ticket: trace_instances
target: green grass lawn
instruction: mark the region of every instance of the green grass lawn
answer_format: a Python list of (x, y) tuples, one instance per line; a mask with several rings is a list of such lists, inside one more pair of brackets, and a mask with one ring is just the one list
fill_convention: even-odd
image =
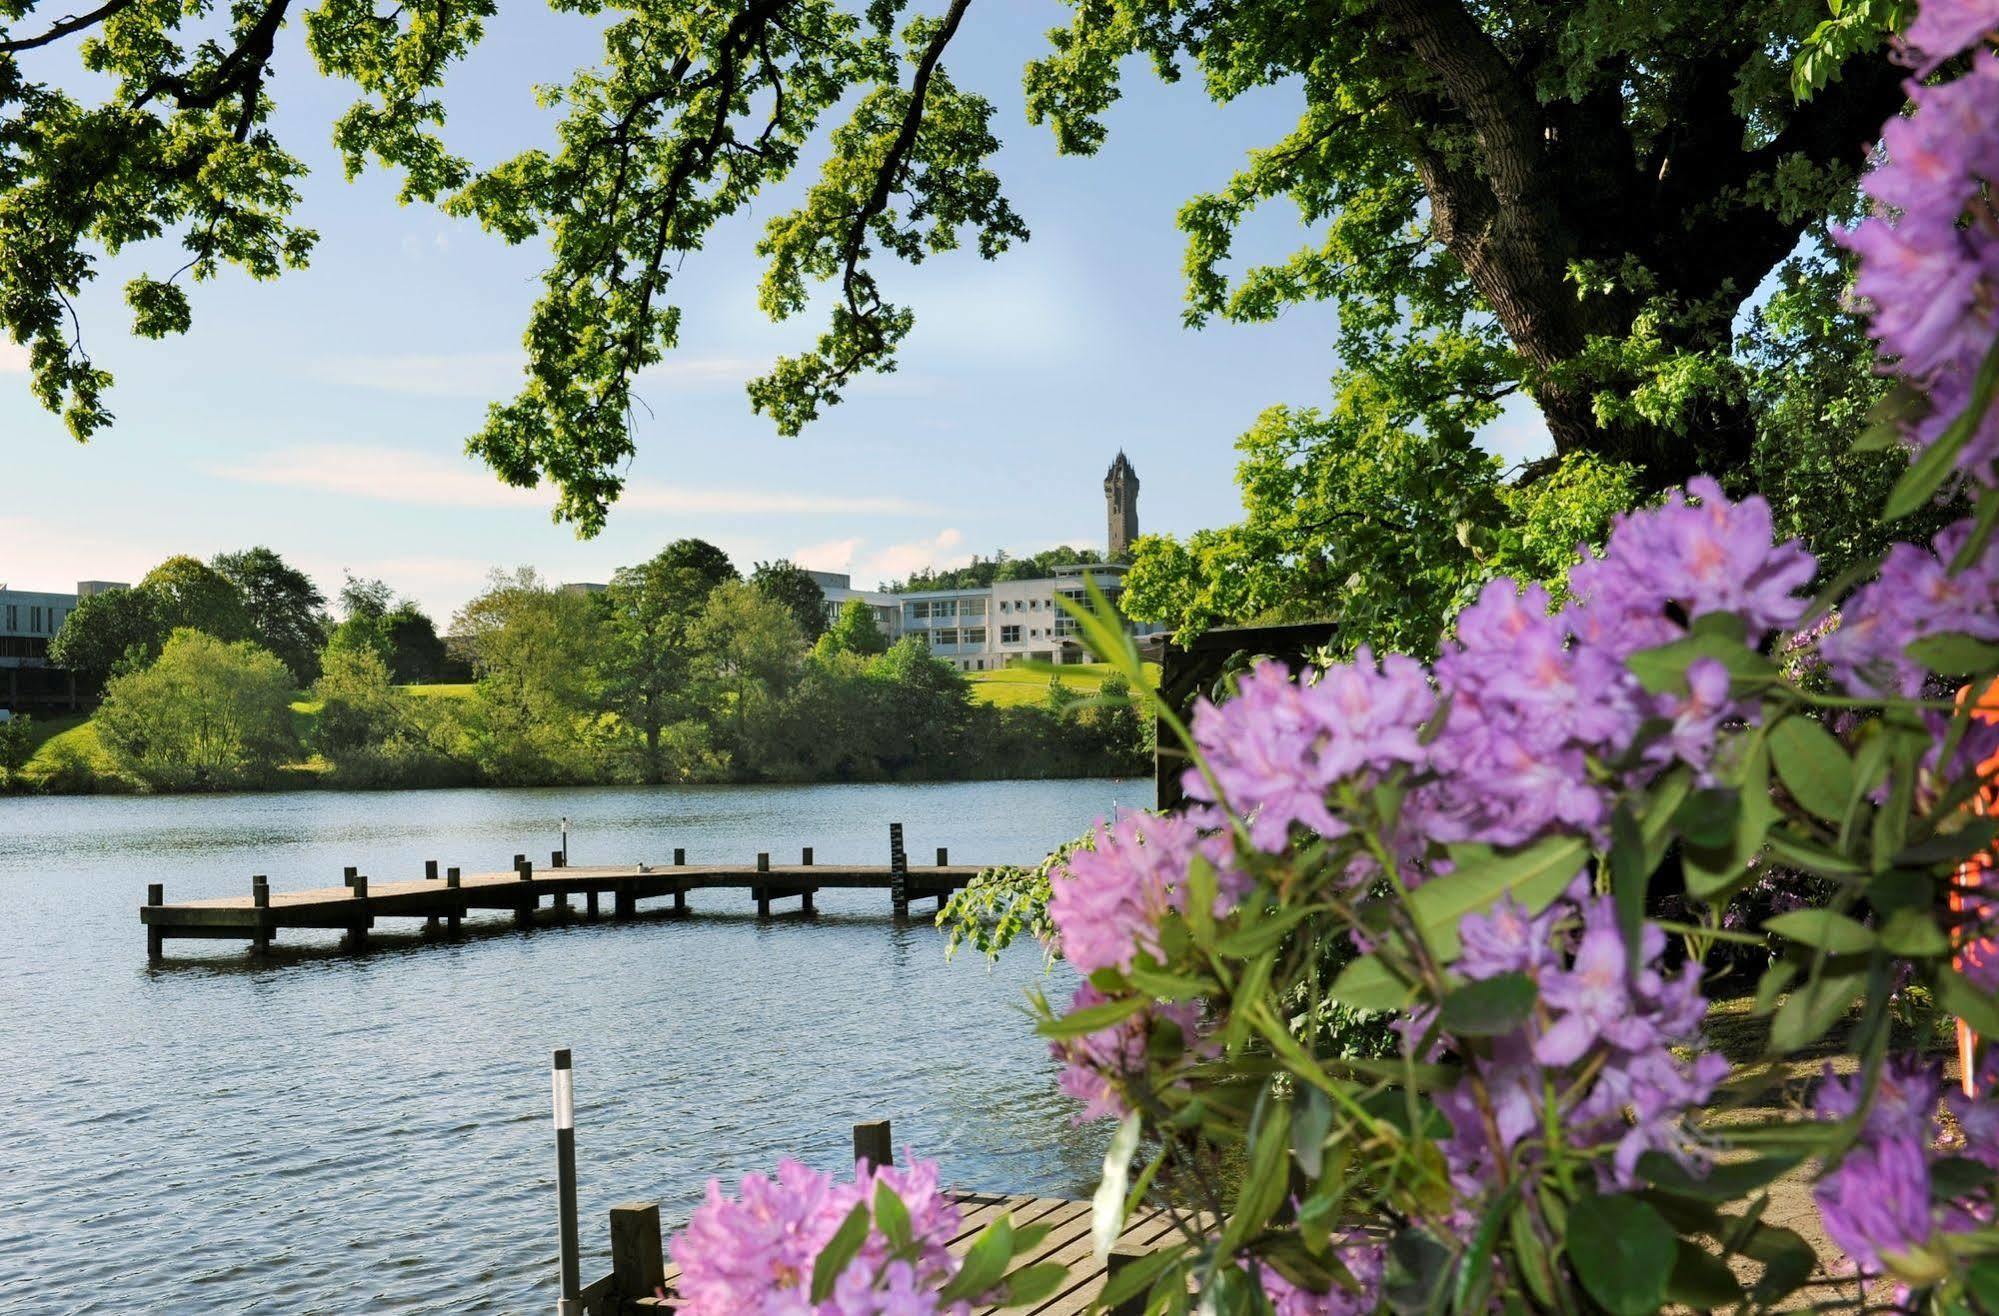
[(34, 724), (35, 752), (25, 773), (31, 777), (54, 766), (64, 755), (80, 757), (100, 776), (114, 773), (113, 765), (98, 736), (95, 724), (85, 714), (70, 714), (51, 718), (36, 718)]
[(438, 683), (434, 684), (407, 685), (398, 687), (411, 696), (427, 698), (470, 698), (477, 687), (472, 683)]
[[(1040, 704), (1047, 696), (1050, 678), (1047, 674), (1016, 667), (992, 671), (966, 673), (974, 698), (987, 703), (1003, 706)], [(1060, 678), (1065, 687), (1084, 695), (1095, 694), (1113, 669), (1107, 664), (1080, 664), (1062, 668)], [(1158, 670), (1156, 664), (1146, 664), (1147, 679), (1158, 680)]]

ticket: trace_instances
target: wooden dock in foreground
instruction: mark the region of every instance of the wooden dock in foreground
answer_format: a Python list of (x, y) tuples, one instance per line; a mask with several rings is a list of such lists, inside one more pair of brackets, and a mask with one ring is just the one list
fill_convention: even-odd
[[(1172, 1242), (1179, 1229), (1172, 1212), (1144, 1206), (1134, 1212), (1106, 1260), (1093, 1256), (1091, 1202), (1079, 1200), (970, 1191), (953, 1191), (962, 1219), (948, 1247), (953, 1254), (963, 1255), (985, 1227), (1003, 1214), (1010, 1214), (1016, 1226), (1047, 1225), (1050, 1232), (1031, 1252), (1016, 1259), (1009, 1271), (1049, 1261), (1069, 1267), (1069, 1278), (1056, 1292), (1033, 1306), (1003, 1309), (1024, 1316), (1080, 1316), (1099, 1298), (1110, 1275), (1137, 1259)], [(673, 1291), (679, 1270), (665, 1261), (658, 1203), (634, 1201), (610, 1209), (612, 1272), (581, 1288), (572, 1301), (585, 1316), (634, 1316), (673, 1312), (678, 1304)], [(856, 1158), (888, 1162), (889, 1124), (884, 1120), (855, 1127)], [(1124, 1316), (1143, 1307), (1142, 1297), (1108, 1316)], [(974, 1307), (979, 1316), (1003, 1310), (995, 1307)]]
[(612, 918), (634, 917), (640, 901), (671, 897), (674, 916), (690, 915), (690, 894), (705, 889), (741, 890), (749, 894), (759, 917), (770, 917), (775, 902), (797, 899), (802, 914), (815, 913), (814, 895), (823, 888), (881, 889), (889, 893), (891, 913), (905, 918), (913, 901), (943, 901), (981, 872), (981, 865), (951, 865), (946, 849), (938, 849), (936, 866), (910, 867), (902, 850), (900, 824), (891, 825), (891, 863), (879, 866), (817, 865), (808, 846), (798, 864), (773, 865), (767, 852), (750, 864), (688, 864), (684, 849), (675, 850), (671, 865), (568, 866), (558, 851), (544, 869), (517, 854), (512, 871), (465, 874), (427, 860), (423, 878), (378, 883), (349, 867), (344, 886), (287, 892), (273, 891), (264, 876), (253, 877), (248, 895), (166, 903), (162, 884), (151, 884), (139, 917), (146, 928), (149, 959), (159, 962), (168, 939), (233, 939), (247, 942), (253, 954), (265, 953), (283, 930), (332, 929), (344, 932), (346, 949), (359, 952), (367, 947), (370, 930), (383, 918), (421, 920), (427, 933), (456, 935), (464, 918), (474, 910), (510, 911), (519, 928), (576, 917), (571, 899), (581, 898), (583, 919), (596, 920), (605, 903)]

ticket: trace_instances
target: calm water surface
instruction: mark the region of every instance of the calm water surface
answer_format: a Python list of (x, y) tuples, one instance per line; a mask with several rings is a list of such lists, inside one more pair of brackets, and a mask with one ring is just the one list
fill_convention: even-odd
[(1090, 1185), (1103, 1135), (1071, 1127), (1045, 1054), (1019, 1012), (1025, 987), (1068, 988), (1025, 946), (990, 971), (975, 954), (947, 965), (934, 927), (891, 925), (885, 892), (821, 892), (819, 918), (755, 921), (747, 892), (694, 892), (696, 918), (511, 931), (503, 914), (476, 916), (461, 943), (425, 943), (384, 920), (368, 956), (337, 954), (332, 933), (291, 933), (269, 965), (251, 967), (235, 942), (169, 942), (170, 961), (149, 969), (136, 913), (148, 881), (164, 882), (169, 900), (241, 893), (259, 871), (278, 889), (336, 885), (347, 863), (380, 880), (419, 876), (426, 857), (473, 871), (504, 868), (517, 850), (545, 858), (567, 813), (575, 863), (718, 859), (789, 858), (809, 843), (821, 862), (885, 862), (887, 822), (904, 821), (912, 858), (945, 844), (959, 863), (1032, 860), (1115, 807), (1150, 803), (1149, 781), (933, 785), (284, 794), (215, 798), (0, 799), (0, 1049), (9, 1088), (0, 1101), (0, 1312), (527, 1312), (554, 1307), (555, 1221), (546, 1064), (553, 1046), (574, 1048), (586, 1279), (607, 1269), (605, 1210), (616, 1201), (657, 1197), (671, 1228), (698, 1200), (707, 1176), (764, 1168), (788, 1153), (829, 1170), (847, 1162), (852, 1122), (889, 1116), (899, 1143), (941, 1160), (948, 1181), (996, 1190), (1076, 1193)]

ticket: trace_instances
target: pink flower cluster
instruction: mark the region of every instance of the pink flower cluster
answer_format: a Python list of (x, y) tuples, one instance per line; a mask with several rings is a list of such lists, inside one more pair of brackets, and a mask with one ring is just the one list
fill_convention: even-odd
[[(1444, 1153), (1460, 1189), (1474, 1195), (1495, 1184), (1498, 1166), (1519, 1152), (1522, 1142), (1543, 1130), (1549, 1080), (1562, 1096), (1561, 1124), (1571, 1145), (1612, 1151), (1599, 1173), (1606, 1186), (1630, 1187), (1638, 1158), (1648, 1149), (1688, 1157), (1683, 1117), (1707, 1098), (1729, 1070), (1725, 1058), (1708, 1051), (1682, 1062), (1672, 1048), (1697, 1036), (1707, 1003), (1699, 988), (1699, 965), (1691, 962), (1674, 978), (1658, 970), (1665, 934), (1647, 924), (1635, 974), (1610, 899), (1570, 896), (1533, 918), (1510, 899), (1460, 922), (1464, 954), (1455, 968), (1469, 981), (1522, 972), (1536, 983), (1541, 1008), (1515, 1032), (1492, 1040), (1482, 1053), (1460, 1047), (1468, 1076), (1437, 1101), (1453, 1128)], [(1586, 1057), (1594, 1062), (1594, 1076), (1582, 1085), (1568, 1077)], [(1580, 921), (1579, 936), (1558, 935), (1561, 925)], [(1487, 1105), (1481, 1103), (1474, 1077), (1484, 1086)]]
[(1106, 967), (1128, 972), (1140, 952), (1159, 956), (1158, 929), (1166, 912), (1184, 908), (1187, 875), (1197, 854), (1215, 864), (1221, 901), (1218, 916), (1235, 902), (1248, 881), (1228, 863), (1230, 851), (1226, 838), (1209, 837), (1192, 817), (1155, 815), (1132, 811), (1109, 823), (1100, 823), (1093, 847), (1075, 850), (1058, 871), (1052, 885), (1049, 910), (1064, 958), (1086, 976)]
[(1999, 538), (1988, 543), (1983, 554), (1955, 575), (1948, 568), (1973, 531), (1968, 518), (1939, 531), (1928, 550), (1906, 542), (1893, 545), (1883, 560), (1878, 578), (1856, 592), (1841, 610), (1840, 625), (1820, 640), (1819, 651), (1837, 679), (1852, 689), (1871, 688), (1885, 694), (1913, 697), (1920, 695), (1927, 671), (1907, 654), (1907, 646), (1918, 639), (1956, 632), (1987, 641), (1999, 640)]
[[(743, 1176), (738, 1197), (725, 1196), (719, 1181), (710, 1180), (706, 1200), (670, 1244), (671, 1258), (681, 1271), (677, 1287), (683, 1316), (966, 1316), (968, 1303), (940, 1304), (937, 1295), (960, 1264), (945, 1248), (958, 1229), (959, 1209), (939, 1188), (936, 1163), (915, 1160), (907, 1170), (859, 1163), (853, 1183), (842, 1184), (794, 1160), (781, 1161), (775, 1179), (754, 1173)], [(841, 1272), (827, 1301), (811, 1302), (813, 1272), (818, 1257), (857, 1204), (873, 1203), (878, 1185), (888, 1186), (909, 1213), (915, 1255), (896, 1256), (878, 1226), (872, 1227), (859, 1252)]]
[[(1994, 1214), (1989, 1191), (1953, 1201), (1938, 1201), (1933, 1190), (1932, 1164), (1943, 1152), (1936, 1147), (1942, 1127), (1936, 1117), (1941, 1079), (1934, 1067), (1910, 1057), (1894, 1057), (1885, 1065), (1866, 1110), (1858, 1140), (1816, 1186), (1813, 1194), (1828, 1236), (1866, 1274), (1892, 1273), (1917, 1283), (1936, 1278), (1938, 1234), (1978, 1230), (1990, 1226)], [(1954, 1153), (1999, 1170), (1999, 1102), (1953, 1093), (1948, 1101), (1963, 1143)], [(1860, 1075), (1836, 1077), (1829, 1064), (1816, 1101), (1819, 1114), (1830, 1119), (1849, 1119), (1861, 1110), (1865, 1095)], [(1989, 1056), (1978, 1086), (1988, 1095), (1999, 1080), (1999, 1070)]]
[[(1121, 1118), (1131, 1110), (1125, 1087), (1147, 1074), (1149, 1045), (1156, 1021), (1164, 1021), (1177, 1031), (1182, 1049), (1198, 1048), (1198, 1007), (1191, 1003), (1155, 1003), (1112, 1027), (1051, 1043), (1050, 1052), (1064, 1067), (1057, 1080), (1061, 1090), (1085, 1105), (1075, 1117), (1077, 1124), (1100, 1118)], [(1078, 988), (1071, 1001), (1071, 1013), (1112, 999), (1087, 982)]]
[(1261, 1285), (1277, 1316), (1367, 1316), (1379, 1309), (1386, 1261), (1384, 1245), (1358, 1236), (1351, 1236), (1335, 1244), (1335, 1250), (1354, 1281), (1354, 1287), (1336, 1286), (1322, 1294), (1297, 1287), (1266, 1264), (1260, 1267)]
[[(1934, 441), (1966, 408), (1978, 367), (1999, 335), (1999, 216), (1993, 211), (1990, 190), (1999, 179), (1999, 61), (1984, 44), (1999, 28), (1999, 7), (1990, 0), (1925, 0), (1907, 33), (1905, 48), (1919, 75), (1926, 75), (1960, 52), (1976, 47), (1967, 74), (1940, 84), (1907, 83), (1914, 114), (1890, 119), (1882, 131), (1886, 160), (1867, 177), (1864, 190), (1879, 204), (1877, 213), (1837, 238), (1861, 258), (1855, 290), (1871, 307), (1873, 332), (1884, 354), (1898, 358), (1897, 372), (1929, 393), (1930, 410), (1909, 432), (1918, 447)], [(1980, 419), (1972, 439), (1959, 455), (1958, 468), (1985, 484), (1999, 483), (1999, 407)]]

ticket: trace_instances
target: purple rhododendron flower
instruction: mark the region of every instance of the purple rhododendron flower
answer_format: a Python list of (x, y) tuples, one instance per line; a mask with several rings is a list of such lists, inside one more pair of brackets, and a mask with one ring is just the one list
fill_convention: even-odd
[[(933, 1316), (964, 1316), (970, 1304), (939, 1304), (937, 1292), (960, 1265), (946, 1248), (959, 1226), (959, 1208), (939, 1189), (936, 1163), (914, 1159), (908, 1169), (858, 1164), (854, 1183), (841, 1184), (795, 1160), (781, 1161), (775, 1179), (754, 1173), (743, 1176), (737, 1198), (725, 1195), (718, 1180), (710, 1180), (706, 1199), (670, 1244), (670, 1256), (680, 1269), (678, 1309), (689, 1316)], [(878, 1184), (887, 1186), (906, 1207), (918, 1252), (914, 1259), (889, 1260), (889, 1240), (875, 1227), (837, 1279), (831, 1298), (816, 1305), (811, 1302), (811, 1281), (817, 1258), (856, 1204), (873, 1201)]]
[[(1101, 1118), (1122, 1118), (1130, 1109), (1123, 1086), (1146, 1071), (1149, 1040), (1155, 1020), (1164, 1019), (1179, 1027), (1184, 1044), (1190, 1048), (1198, 1046), (1198, 1007), (1190, 1002), (1157, 1002), (1110, 1028), (1051, 1042), (1050, 1052), (1064, 1067), (1056, 1082), (1064, 1093), (1085, 1104), (1074, 1120), (1078, 1124)], [(1070, 1007), (1071, 1013), (1112, 999), (1086, 981), (1074, 992)]]
[(1487, 914), (1467, 914), (1460, 922), (1461, 957), (1456, 967), (1466, 978), (1481, 979), (1508, 972), (1536, 973), (1555, 964), (1558, 958), (1552, 939), (1554, 925), (1564, 910), (1556, 905), (1531, 918), (1525, 908), (1507, 894), (1494, 904)]
[(1883, 693), (1914, 697), (1920, 694), (1928, 672), (1905, 652), (1910, 643), (1928, 636), (1956, 632), (1984, 640), (1999, 639), (1999, 539), (1995, 539), (1975, 561), (1953, 576), (1948, 566), (1972, 533), (1968, 518), (1940, 530), (1928, 549), (1907, 543), (1894, 544), (1882, 561), (1879, 578), (1855, 592), (1842, 609), (1840, 625), (1821, 640), (1819, 648), (1834, 676), (1851, 689), (1871, 688)]
[(1325, 1293), (1312, 1293), (1293, 1284), (1267, 1264), (1258, 1267), (1262, 1288), (1277, 1316), (1364, 1316), (1377, 1310), (1380, 1303), (1382, 1278), (1385, 1268), (1385, 1247), (1350, 1235), (1335, 1244), (1335, 1250), (1356, 1284), (1352, 1289), (1337, 1285)]
[(1999, 0), (1925, 0), (1901, 37), (1901, 43), (1918, 76), (1927, 76), (1941, 64), (1999, 29)]
[(1217, 862), (1217, 917), (1235, 904), (1248, 880), (1226, 863), (1226, 842), (1206, 839), (1197, 823), (1186, 816), (1129, 812), (1114, 823), (1100, 825), (1094, 848), (1075, 850), (1053, 876), (1049, 909), (1064, 957), (1086, 975), (1111, 966), (1127, 972), (1140, 952), (1159, 955), (1158, 932), (1165, 913), (1184, 907), (1187, 874), (1197, 856)]
[(1880, 1273), (1928, 1243), (1934, 1232), (1929, 1164), (1921, 1142), (1903, 1135), (1856, 1143), (1835, 1170), (1821, 1178), (1813, 1192), (1827, 1236), (1865, 1273)]

